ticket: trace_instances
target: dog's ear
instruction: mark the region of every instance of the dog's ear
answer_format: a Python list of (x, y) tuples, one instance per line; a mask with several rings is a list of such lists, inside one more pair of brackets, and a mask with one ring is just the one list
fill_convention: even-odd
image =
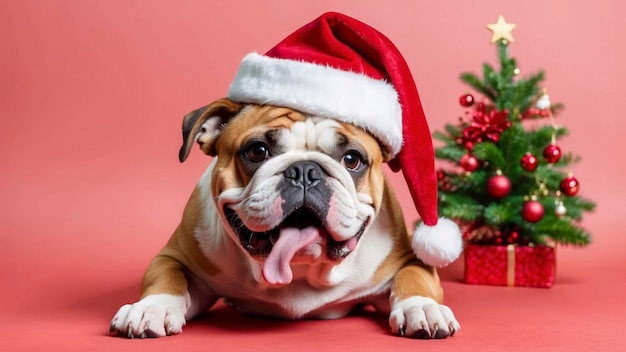
[(179, 159), (181, 163), (187, 159), (194, 141), (198, 143), (203, 151), (207, 154), (212, 155), (212, 143), (219, 134), (225, 124), (242, 109), (243, 105), (232, 101), (228, 99), (224, 98), (216, 101), (208, 105), (193, 111), (184, 116), (182, 127), (183, 143), (179, 152)]

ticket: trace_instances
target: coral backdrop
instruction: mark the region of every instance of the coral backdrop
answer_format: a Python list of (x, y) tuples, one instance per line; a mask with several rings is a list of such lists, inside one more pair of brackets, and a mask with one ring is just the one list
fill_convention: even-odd
[[(363, 1), (244, 1), (4, 0), (0, 2), (0, 237), (0, 314), (3, 318), (0, 342), (11, 350), (56, 348), (82, 350), (127, 348), (130, 342), (106, 337), (109, 319), (120, 304), (137, 299), (139, 279), (149, 261), (175, 228), (191, 189), (210, 160), (195, 149), (185, 165), (177, 162), (182, 115), (224, 95), (242, 57), (250, 51), (264, 52), (295, 29), (327, 10), (344, 12), (379, 29), (395, 42), (412, 68), (432, 131), (463, 114), (457, 99), (466, 91), (457, 78), (462, 71), (480, 71), (483, 61), (495, 62), (495, 48), (485, 27), (501, 14), (516, 26), (511, 52), (519, 61), (522, 74), (544, 68), (551, 98), (567, 106), (556, 122), (567, 125), (571, 133), (560, 146), (583, 157), (573, 170), (581, 185), (581, 194), (597, 202), (599, 208), (582, 223), (594, 236), (594, 243), (587, 249), (560, 248), (555, 288), (542, 290), (471, 287), (461, 284), (461, 261), (443, 271), (449, 302), (456, 310), (464, 329), (459, 336), (444, 342), (428, 343), (428, 349), (496, 349), (507, 344), (509, 349), (549, 346), (551, 342), (566, 349), (578, 346), (612, 347), (625, 341), (615, 334), (624, 314), (623, 295), (624, 247), (624, 160), (626, 121), (622, 104), (626, 90), (624, 1)], [(341, 323), (298, 325), (301, 334), (329, 334), (323, 327), (354, 328), (348, 335), (327, 335), (327, 343), (313, 339), (307, 347), (338, 347), (348, 339), (364, 350), (421, 343), (387, 337), (384, 324), (371, 326), (355, 317)], [(223, 331), (204, 322), (172, 341), (240, 348), (259, 340), (210, 336), (238, 330), (232, 320)], [(418, 217), (409, 197), (401, 197), (408, 223)], [(256, 330), (265, 345), (278, 350), (271, 333)], [(409, 194), (400, 175), (390, 175), (400, 195)], [(278, 335), (283, 343), (297, 343), (301, 335)], [(269, 326), (279, 331), (287, 326), (272, 321)], [(538, 311), (544, 314), (542, 324), (537, 317)]]

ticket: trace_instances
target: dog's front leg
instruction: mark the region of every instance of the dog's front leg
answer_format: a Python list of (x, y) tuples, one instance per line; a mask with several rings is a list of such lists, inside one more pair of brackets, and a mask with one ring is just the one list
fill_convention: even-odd
[(122, 306), (112, 320), (110, 330), (111, 335), (127, 337), (160, 337), (180, 333), (187, 320), (197, 314), (203, 309), (207, 309), (215, 303), (216, 298), (202, 297), (202, 293), (193, 285), (189, 285), (185, 275), (183, 265), (178, 261), (167, 255), (159, 254), (152, 261), (145, 274), (142, 284), (142, 293), (141, 298), (138, 302)]
[(405, 267), (398, 272), (394, 279), (390, 296), (390, 306), (391, 310), (389, 322), (394, 335), (425, 339), (434, 338), (445, 338), (453, 335), (459, 330), (460, 326), (450, 308), (442, 304), (443, 294), (436, 271), (432, 268), (427, 268), (414, 264)]

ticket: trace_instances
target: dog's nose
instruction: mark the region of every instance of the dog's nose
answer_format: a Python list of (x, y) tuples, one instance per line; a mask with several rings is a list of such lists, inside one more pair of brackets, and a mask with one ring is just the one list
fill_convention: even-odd
[(308, 188), (315, 187), (323, 177), (323, 172), (321, 168), (317, 163), (309, 161), (298, 161), (290, 165), (284, 172), (284, 177), (289, 180), (291, 184), (295, 187), (306, 189)]

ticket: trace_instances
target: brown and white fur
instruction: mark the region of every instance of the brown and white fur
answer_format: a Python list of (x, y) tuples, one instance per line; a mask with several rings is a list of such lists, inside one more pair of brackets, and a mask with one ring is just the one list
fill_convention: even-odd
[(111, 335), (130, 337), (158, 337), (180, 333), (187, 320), (209, 309), (221, 298), (241, 311), (253, 314), (295, 319), (309, 318), (332, 319), (345, 316), (357, 307), (367, 304), (389, 316), (389, 324), (394, 335), (416, 338), (444, 338), (455, 334), (460, 327), (451, 310), (442, 303), (443, 293), (436, 270), (422, 263), (413, 253), (401, 209), (390, 185), (384, 175), (382, 166), (390, 157), (370, 134), (352, 125), (331, 119), (307, 115), (282, 107), (238, 104), (227, 99), (221, 99), (184, 117), (180, 161), (186, 160), (194, 141), (207, 154), (215, 157), (189, 198), (180, 224), (165, 246), (150, 264), (143, 278), (141, 300), (122, 306), (111, 321)]

